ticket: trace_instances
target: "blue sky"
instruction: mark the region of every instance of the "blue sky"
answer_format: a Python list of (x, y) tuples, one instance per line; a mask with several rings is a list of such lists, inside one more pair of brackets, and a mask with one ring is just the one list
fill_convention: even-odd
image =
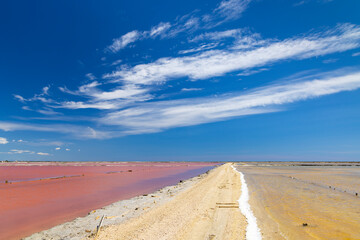
[(289, 0), (157, 1), (4, 1), (0, 2), (0, 82), (0, 160), (101, 161), (177, 161), (300, 160), (309, 161), (326, 160), (339, 161), (360, 160), (360, 31), (359, 0), (321, 0)]

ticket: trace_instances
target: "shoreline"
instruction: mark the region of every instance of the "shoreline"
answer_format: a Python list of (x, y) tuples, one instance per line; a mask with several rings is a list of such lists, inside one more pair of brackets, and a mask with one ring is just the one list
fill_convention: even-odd
[(134, 218), (138, 217), (148, 211), (171, 200), (180, 193), (181, 193), (189, 189), (202, 179), (221, 165), (219, 165), (206, 172), (197, 176), (185, 180), (181, 180), (178, 184), (164, 187), (154, 192), (137, 196), (132, 198), (118, 201), (98, 209), (90, 211), (85, 217), (79, 217), (75, 219), (31, 235), (21, 239), (27, 240), (48, 239), (72, 239), (77, 240), (94, 238), (102, 217), (104, 216), (101, 226), (103, 228), (112, 225), (120, 224)]

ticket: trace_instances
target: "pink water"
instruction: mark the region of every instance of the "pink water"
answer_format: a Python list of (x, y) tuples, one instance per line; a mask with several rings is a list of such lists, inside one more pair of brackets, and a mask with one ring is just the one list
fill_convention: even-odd
[(87, 214), (91, 210), (99, 208), (119, 200), (126, 199), (139, 195), (152, 192), (165, 186), (175, 184), (181, 180), (201, 174), (212, 168), (217, 163), (151, 163), (147, 162), (125, 163), (75, 163), (0, 163), (0, 239), (18, 239), (59, 224)]

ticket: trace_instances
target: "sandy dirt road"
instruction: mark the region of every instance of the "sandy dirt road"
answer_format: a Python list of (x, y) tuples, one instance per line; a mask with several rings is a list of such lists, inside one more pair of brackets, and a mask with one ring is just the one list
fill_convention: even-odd
[(190, 189), (177, 195), (174, 199), (166, 203), (122, 224), (110, 226), (105, 228), (100, 231), (96, 239), (143, 239), (147, 240), (154, 239), (160, 240), (161, 239), (207, 239), (211, 240), (220, 239), (245, 239), (246, 220), (236, 205), (241, 193), (241, 183), (239, 173), (234, 171), (231, 167), (231, 164), (225, 164), (213, 170), (203, 179), (197, 183)]

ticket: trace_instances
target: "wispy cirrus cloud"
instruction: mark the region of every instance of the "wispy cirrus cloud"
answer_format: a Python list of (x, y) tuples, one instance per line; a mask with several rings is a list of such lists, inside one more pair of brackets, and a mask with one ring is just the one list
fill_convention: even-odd
[(229, 0), (225, 1), (221, 1), (219, 5), (213, 12), (218, 15), (222, 17), (224, 22), (226, 21), (238, 19), (244, 11), (245, 11), (252, 0)]
[(165, 33), (171, 28), (171, 24), (169, 22), (163, 23), (165, 22), (162, 22), (157, 25), (152, 27), (149, 31), (142, 31), (134, 30), (129, 32), (118, 38), (114, 39), (113, 38), (113, 43), (107, 47), (106, 46), (106, 50), (115, 53), (127, 47), (133, 43), (140, 40), (151, 38), (153, 39), (157, 37), (165, 37)]
[[(43, 88), (41, 93), (28, 98), (18, 95), (13, 96), (25, 105), (35, 101), (45, 106), (40, 109), (24, 106), (24, 110), (36, 111), (48, 117), (34, 120), (70, 121), (75, 124), (37, 124), (17, 122), (0, 122), (0, 129), (7, 131), (38, 131), (60, 133), (87, 139), (102, 139), (134, 134), (157, 132), (172, 128), (226, 120), (242, 116), (274, 112), (282, 110), (284, 105), (330, 94), (358, 89), (360, 73), (356, 71), (342, 72), (334, 72), (319, 76), (311, 75), (306, 78), (293, 78), (288, 81), (239, 93), (231, 92), (199, 98), (188, 98), (204, 88), (199, 83), (182, 85), (185, 82), (200, 80), (211, 80), (215, 77), (223, 77), (222, 81), (226, 81), (225, 75), (240, 76), (249, 76), (259, 72), (269, 70), (269, 66), (286, 61), (297, 61), (360, 48), (360, 27), (352, 24), (338, 24), (335, 28), (290, 37), (283, 39), (264, 39), (259, 33), (253, 33), (246, 28), (240, 28), (211, 31), (215, 26), (239, 18), (251, 2), (250, 0), (224, 0), (208, 14), (200, 14), (196, 11), (177, 18), (172, 22), (161, 22), (145, 31), (134, 30), (114, 40), (107, 50), (115, 53), (141, 40), (173, 38), (181, 33), (186, 34), (187, 49), (179, 51), (174, 47), (167, 56), (156, 60), (134, 65), (118, 60), (106, 66), (117, 66), (113, 72), (106, 71), (103, 75), (97, 73), (97, 77), (91, 73), (86, 74), (87, 82), (72, 90), (64, 86), (58, 88), (66, 98), (51, 98), (49, 86)], [(86, 126), (82, 126), (81, 118), (60, 116), (58, 112), (81, 109), (96, 109), (96, 113), (86, 119)], [(201, 29), (203, 33), (194, 36), (194, 32)], [(324, 64), (331, 60), (323, 60)], [(205, 91), (198, 95), (204, 96)], [(50, 88), (52, 93), (55, 88)]]
[(222, 31), (218, 31), (206, 32), (198, 35), (188, 40), (190, 43), (194, 43), (201, 42), (201, 45), (206, 45), (217, 44), (217, 46), (226, 46), (227, 49), (232, 50), (240, 50), (244, 51), (253, 49), (259, 47), (266, 46), (270, 44), (279, 41), (275, 39), (263, 39), (260, 34), (252, 32), (245, 28), (239, 28), (237, 29), (233, 29)]
[(217, 31), (209, 32), (202, 33), (188, 40), (191, 42), (196, 42), (200, 41), (209, 40), (217, 41), (230, 38), (234, 38), (233, 39), (241, 37), (243, 35), (249, 35), (249, 31), (244, 30), (244, 29), (239, 28), (237, 29), (233, 29), (221, 31)]
[(25, 122), (12, 122), (0, 121), (0, 130), (7, 131), (26, 131), (45, 132), (49, 132), (61, 134), (65, 134), (70, 135), (76, 138), (83, 139), (103, 139), (117, 136), (119, 134), (115, 132), (107, 131), (95, 130), (94, 128), (85, 126), (80, 126), (73, 124), (33, 124)]
[(113, 39), (112, 45), (107, 46), (105, 50), (115, 53), (137, 41), (147, 39), (153, 39), (158, 37), (163, 38), (172, 38), (183, 32), (190, 31), (195, 31), (199, 29), (209, 29), (217, 26), (225, 22), (238, 19), (248, 6), (252, 0), (225, 0), (220, 2), (218, 6), (210, 13), (201, 15), (199, 16), (194, 13), (187, 14), (183, 16), (176, 18), (173, 23), (167, 22), (161, 22), (150, 29), (145, 31), (134, 30), (127, 33), (118, 38)]
[(360, 47), (360, 27), (355, 25), (347, 24), (341, 24), (335, 28), (327, 31), (300, 37), (295, 37), (279, 41), (275, 41), (267, 42), (261, 41), (264, 45), (244, 50), (244, 48), (236, 49), (214, 50), (206, 51), (202, 53), (183, 57), (175, 57), (161, 58), (154, 62), (146, 64), (142, 64), (129, 68), (124, 68), (109, 74), (105, 74), (103, 77), (127, 84), (135, 84), (150, 85), (167, 81), (176, 78), (187, 77), (194, 80), (200, 79), (204, 79), (223, 75), (230, 72), (239, 71), (256, 67), (259, 67), (281, 61), (293, 59), (298, 60), (354, 49)]
[[(130, 67), (123, 67), (112, 73), (104, 75), (105, 81), (95, 81), (82, 85), (76, 90), (70, 90), (65, 87), (60, 88), (61, 92), (84, 98), (83, 102), (70, 100), (58, 102), (49, 98), (48, 91), (43, 89), (42, 97), (46, 96), (50, 100), (46, 101), (38, 100), (51, 109), (87, 109), (91, 108), (109, 112), (104, 119), (107, 117), (137, 109), (140, 103), (149, 106), (145, 103), (150, 100), (155, 101), (157, 96), (152, 93), (157, 85), (161, 85), (171, 80), (186, 77), (192, 80), (207, 79), (217, 76), (222, 76), (228, 73), (235, 73), (241, 76), (248, 76), (260, 71), (267, 70), (264, 66), (287, 60), (299, 60), (354, 49), (360, 47), (360, 26), (348, 24), (342, 24), (330, 30), (290, 38), (283, 40), (258, 40), (259, 44), (251, 42), (249, 48), (235, 48), (238, 41), (235, 36), (235, 45), (221, 50), (211, 50), (187, 56), (162, 58), (150, 63), (137, 65)], [(79, 130), (83, 132), (82, 136), (89, 138), (106, 138), (120, 135), (117, 129), (115, 135), (108, 131), (98, 131), (82, 128), (71, 131), (74, 125), (64, 132), (75, 135)], [(34, 125), (21, 127), (25, 130), (35, 130), (40, 126)], [(235, 33), (237, 37), (244, 38), (243, 34)], [(232, 31), (229, 35), (227, 32), (224, 36), (233, 36)], [(106, 91), (103, 87), (108, 84), (113, 87), (106, 86)], [(40, 132), (48, 129), (39, 128)], [(206, 38), (213, 37), (207, 34)], [(151, 103), (156, 105), (158, 101)], [(96, 117), (90, 121), (96, 121)], [(168, 102), (174, 104), (178, 102)], [(129, 109), (117, 111), (125, 108)]]
[(50, 86), (45, 86), (44, 88), (43, 86), (41, 93), (39, 94), (35, 94), (33, 97), (29, 98), (25, 98), (17, 94), (15, 94), (13, 95), (15, 99), (19, 100), (21, 102), (28, 102), (39, 101), (45, 103), (50, 103), (54, 101), (46, 96), (50, 95), (49, 94), (49, 92)]
[(149, 92), (150, 89), (141, 87), (135, 84), (128, 84), (120, 86), (116, 86), (110, 90), (106, 91), (99, 88), (101, 86), (107, 83), (100, 83), (96, 81), (81, 86), (75, 91), (70, 90), (65, 87), (61, 87), (59, 88), (62, 92), (86, 98), (87, 100), (86, 102), (80, 101), (63, 101), (50, 105), (54, 108), (80, 109), (91, 108), (103, 110), (108, 109), (118, 109), (126, 106), (131, 103), (136, 102), (145, 101), (152, 98)]
[(162, 22), (157, 25), (151, 28), (152, 29), (148, 32), (145, 32), (145, 35), (147, 35), (151, 38), (154, 38), (160, 36), (160, 37), (164, 37), (164, 34), (171, 28), (171, 24), (168, 22), (164, 23)]
[(130, 32), (129, 32), (119, 38), (114, 39), (112, 44), (111, 45), (107, 47), (107, 49), (113, 52), (117, 52), (122, 49), (126, 47), (130, 44), (138, 40), (142, 37), (142, 35), (139, 31), (135, 30)]
[(186, 54), (191, 53), (198, 52), (206, 50), (212, 49), (218, 46), (218, 43), (210, 43), (208, 44), (202, 44), (199, 46), (194, 48), (183, 50), (181, 50), (177, 53), (182, 54)]
[(101, 124), (108, 125), (115, 125), (123, 128), (124, 134), (135, 134), (159, 132), (171, 128), (189, 126), (219, 121), (237, 117), (279, 111), (281, 106), (283, 105), (345, 91), (352, 91), (360, 88), (360, 71), (351, 72), (347, 69), (345, 70), (332, 72), (320, 75), (314, 75), (305, 77), (288, 82), (284, 84), (276, 84), (261, 88), (254, 89), (248, 92), (235, 94), (233, 96), (213, 97), (156, 102), (144, 104), (140, 106), (110, 113), (99, 120)]
[(337, 93), (344, 91), (352, 91), (360, 88), (360, 71), (357, 69), (341, 69), (336, 71), (319, 74), (313, 74), (307, 75), (304, 73), (299, 74), (300, 77), (293, 76), (275, 84), (249, 90), (243, 92), (198, 98), (190, 98), (175, 100), (156, 101), (138, 104), (124, 109), (111, 111), (100, 117), (92, 119), (97, 127), (87, 127), (68, 124), (37, 124), (4, 122), (0, 122), (0, 129), (7, 131), (34, 131), (53, 132), (72, 135), (77, 138), (88, 139), (102, 139), (118, 137), (128, 135), (158, 132), (173, 128), (197, 125), (206, 123), (222, 121), (239, 117), (260, 114), (282, 111), (287, 104)]
[[(37, 112), (41, 114), (51, 116), (55, 116), (62, 115), (62, 113), (54, 111), (53, 109), (48, 107), (44, 107), (39, 109), (33, 109), (28, 106), (23, 106), (22, 109), (28, 111), (32, 111)], [(52, 103), (55, 103), (55, 101), (52, 101)]]

